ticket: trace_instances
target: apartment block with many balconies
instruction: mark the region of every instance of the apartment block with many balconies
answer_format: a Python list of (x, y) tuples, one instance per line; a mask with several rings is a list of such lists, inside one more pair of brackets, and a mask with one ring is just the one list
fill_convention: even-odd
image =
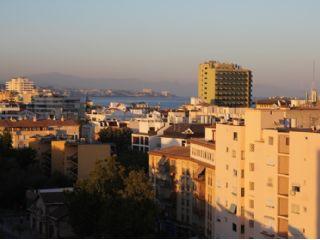
[(198, 80), (198, 95), (201, 99), (207, 103), (216, 105), (220, 106), (237, 107), (250, 107), (252, 103), (252, 72), (239, 66), (235, 64), (222, 63), (215, 61), (209, 61), (199, 65)]
[[(320, 187), (319, 183), (320, 175), (319, 163), (320, 159), (320, 128), (316, 127), (320, 122), (320, 109), (247, 109), (243, 120), (234, 120), (216, 124), (206, 128), (206, 137), (202, 139), (190, 139), (190, 147), (171, 147), (149, 152), (149, 170), (158, 194), (166, 193), (167, 198), (157, 199), (161, 202), (165, 201), (167, 205), (171, 202), (174, 210), (172, 215), (175, 220), (175, 227), (189, 236), (203, 236), (213, 238), (316, 238), (320, 237), (319, 229), (320, 215), (319, 205)], [(163, 173), (168, 174), (164, 178)]]

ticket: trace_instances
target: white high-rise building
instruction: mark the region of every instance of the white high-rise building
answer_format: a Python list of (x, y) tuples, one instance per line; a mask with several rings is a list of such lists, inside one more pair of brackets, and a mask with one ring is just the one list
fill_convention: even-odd
[(16, 77), (18, 78), (13, 78), (10, 80), (6, 82), (6, 90), (8, 91), (12, 91), (16, 92), (20, 94), (29, 93), (34, 93), (35, 89), (34, 83), (30, 80), (28, 78), (22, 77)]

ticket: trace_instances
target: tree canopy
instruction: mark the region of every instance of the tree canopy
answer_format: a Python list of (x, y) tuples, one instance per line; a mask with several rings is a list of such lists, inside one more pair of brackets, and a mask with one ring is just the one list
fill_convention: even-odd
[(102, 129), (99, 133), (99, 141), (103, 143), (111, 143), (115, 144), (118, 153), (119, 152), (127, 151), (130, 149), (131, 143), (131, 138), (132, 130), (129, 128), (115, 128), (107, 127), (109, 128)]
[(0, 201), (1, 207), (10, 208), (22, 208), (25, 204), (25, 194), (27, 189), (33, 189), (51, 187), (59, 187), (72, 186), (72, 182), (66, 177), (56, 173), (49, 177), (44, 174), (39, 163), (36, 159), (36, 151), (30, 148), (12, 149), (12, 142), (10, 133), (6, 132), (0, 135)]
[(94, 170), (88, 179), (80, 181), (76, 184), (74, 192), (68, 193), (68, 205), (71, 223), (75, 232), (79, 237), (84, 238), (92, 237), (95, 238), (140, 238), (153, 237), (155, 232), (156, 211), (156, 207), (154, 203), (154, 191), (144, 171), (132, 170), (128, 172), (115, 158), (111, 158), (98, 162)]

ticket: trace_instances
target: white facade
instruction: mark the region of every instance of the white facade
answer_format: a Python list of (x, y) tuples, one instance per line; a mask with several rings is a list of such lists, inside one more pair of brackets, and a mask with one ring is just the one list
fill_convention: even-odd
[(170, 111), (172, 112), (168, 112), (168, 116), (167, 119), (168, 123), (178, 124), (179, 123), (188, 123), (188, 119), (187, 114), (185, 111)]
[(21, 77), (17, 77), (19, 78), (14, 78), (9, 81), (6, 82), (6, 90), (8, 91), (12, 91), (16, 92), (20, 94), (27, 93), (33, 93), (35, 90), (34, 83), (30, 80), (27, 78)]
[(187, 140), (187, 139), (176, 138), (172, 137), (161, 137), (161, 148), (163, 148), (175, 146), (182, 146), (184, 147), (188, 145)]

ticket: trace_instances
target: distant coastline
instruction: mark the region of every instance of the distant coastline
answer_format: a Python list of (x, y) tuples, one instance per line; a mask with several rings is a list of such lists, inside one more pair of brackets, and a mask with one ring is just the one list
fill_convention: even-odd
[(150, 106), (155, 106), (159, 105), (161, 109), (171, 108), (177, 108), (184, 104), (189, 103), (190, 99), (189, 97), (181, 97), (177, 96), (165, 97), (154, 97), (150, 96), (146, 97), (140, 97), (134, 96), (136, 97), (124, 96), (109, 96), (107, 97), (90, 97), (91, 100), (96, 104), (105, 106), (109, 104), (111, 103), (109, 102), (116, 102), (128, 104), (132, 103), (143, 102), (147, 103)]

